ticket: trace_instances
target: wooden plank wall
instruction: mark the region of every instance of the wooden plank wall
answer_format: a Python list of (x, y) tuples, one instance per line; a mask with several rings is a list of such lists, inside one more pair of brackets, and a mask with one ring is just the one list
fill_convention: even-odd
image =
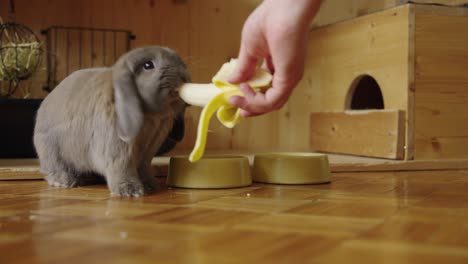
[[(262, 0), (245, 0), (231, 1), (209, 0), (186, 1), (182, 0), (125, 0), (121, 1), (103, 0), (99, 1), (87, 0), (76, 1), (70, 0), (50, 0), (46, 2), (40, 0), (16, 1), (16, 20), (30, 27), (39, 35), (40, 30), (52, 25), (81, 26), (126, 29), (130, 29), (137, 37), (132, 46), (134, 47), (151, 44), (166, 45), (178, 51), (188, 63), (194, 82), (208, 82), (222, 63), (237, 55), (242, 25), (246, 18)], [(206, 148), (216, 150), (224, 149), (247, 150), (309, 150), (309, 128), (308, 123), (312, 100), (310, 96), (303, 97), (304, 93), (308, 94), (307, 80), (303, 81), (288, 104), (280, 111), (263, 116), (245, 120), (232, 130), (223, 127), (216, 121), (212, 122)], [(316, 20), (315, 25), (326, 24), (380, 9), (388, 5), (389, 0), (356, 0), (350, 1), (326, 0)], [(200, 108), (192, 108), (187, 111), (186, 120), (186, 136), (181, 144), (177, 146), (177, 151), (185, 152), (190, 150), (194, 144)], [(46, 79), (46, 70), (43, 66), (30, 83), (26, 82), (33, 92), (32, 97), (43, 97), (47, 94), (40, 90)], [(10, 1), (0, 1), (0, 15), (6, 20)]]
[[(177, 50), (189, 63), (195, 81), (207, 81), (222, 62), (237, 55), (239, 38), (242, 25), (248, 15), (262, 0), (223, 1), (217, 0), (199, 0), (195, 1), (177, 0), (125, 0), (121, 1), (103, 0), (99, 1), (85, 0), (78, 1), (68, 0), (51, 0), (46, 2), (38, 0), (16, 1), (16, 21), (24, 24), (33, 29), (36, 34), (45, 42), (39, 31), (53, 25), (96, 27), (122, 29), (130, 29), (137, 35), (137, 39), (133, 42), (133, 47), (156, 43), (169, 46)], [(354, 0), (350, 1), (332, 0), (326, 0), (312, 26), (320, 26), (385, 8), (393, 5), (395, 0)], [(45, 81), (46, 75), (44, 64), (30, 83), (23, 84), (32, 89), (32, 97), (39, 98), (47, 95), (42, 90), (42, 85)], [(8, 21), (9, 1), (0, 1), (0, 15), (4, 21)], [(65, 74), (64, 69), (59, 69), (59, 74)], [(73, 47), (74, 41), (69, 44)], [(101, 59), (95, 58), (96, 62)]]
[[(44, 29), (50, 25), (63, 25), (78, 26), (80, 25), (83, 11), (79, 1), (69, 1), (51, 0), (46, 2), (38, 0), (34, 0), (30, 1), (15, 1), (15, 16), (16, 22), (23, 24), (32, 29), (42, 42), (45, 43), (45, 40), (40, 33), (40, 29)], [(32, 91), (31, 98), (39, 98), (43, 97), (47, 94), (42, 91), (42, 86), (46, 83), (47, 75), (45, 65), (45, 58), (43, 58), (43, 63), (39, 68), (35, 75), (28, 81), (22, 82), (21, 86)], [(10, 1), (0, 1), (0, 15), (5, 23), (9, 21)], [(17, 93), (16, 97), (22, 97), (23, 93)], [(0, 85), (5, 85), (4, 83), (0, 83)]]
[[(239, 46), (241, 28), (246, 18), (261, 0), (224, 1), (206, 0), (189, 1), (155, 0), (131, 0), (119, 1), (105, 0), (99, 1), (85, 0), (79, 1), (65, 0), (53, 0), (45, 2), (40, 0), (16, 1), (16, 20), (31, 28), (44, 40), (40, 34), (40, 30), (52, 25), (79, 26), (101, 28), (129, 29), (138, 37), (132, 43), (132, 47), (157, 44), (170, 47), (176, 50), (187, 61), (194, 82), (209, 82), (212, 76), (219, 68), (222, 63), (237, 55)], [(268, 137), (258, 140), (250, 138), (251, 131), (259, 129), (248, 126), (253, 121), (247, 121), (239, 128), (231, 131), (214, 122), (211, 128), (211, 132), (208, 148), (222, 149), (249, 146), (270, 146), (273, 142), (277, 142), (277, 138)], [(200, 109), (194, 108), (187, 112), (187, 136), (180, 149), (189, 149), (193, 146)], [(33, 85), (33, 97), (40, 98), (46, 95), (41, 89), (46, 79), (46, 73), (43, 65), (34, 79), (27, 85)], [(0, 15), (7, 21), (9, 6), (9, 1), (0, 1)], [(259, 118), (258, 123), (264, 126), (270, 126), (273, 116)], [(60, 74), (64, 69), (58, 69)]]
[[(39, 31), (51, 25), (82, 26), (127, 29), (131, 30), (138, 37), (133, 43), (133, 47), (151, 44), (156, 44), (168, 46), (178, 51), (188, 63), (194, 82), (208, 82), (222, 63), (237, 55), (242, 24), (253, 9), (259, 4), (262, 0), (239, 0), (235, 1), (219, 0), (123, 0), (119, 1), (105, 0), (96, 1), (90, 0), (75, 1), (71, 0), (30, 0), (26, 1), (16, 1), (16, 20), (28, 26), (40, 35)], [(316, 92), (310, 92), (310, 79), (304, 78), (287, 105), (280, 111), (261, 117), (245, 120), (237, 127), (231, 130), (223, 127), (213, 120), (207, 145), (209, 149), (262, 150), (309, 150), (309, 113), (320, 105), (314, 98)], [(326, 0), (313, 26), (324, 25), (382, 9), (395, 5), (397, 0)], [(187, 113), (186, 120), (187, 128), (185, 140), (177, 147), (177, 151), (188, 151), (193, 147), (200, 108), (191, 108)], [(46, 95), (41, 89), (46, 79), (45, 67), (41, 67), (38, 73), (27, 85), (32, 89), (32, 97), (40, 98)], [(10, 1), (0, 1), (0, 16), (7, 20)]]
[[(128, 0), (120, 1), (104, 0), (100, 1), (84, 0), (79, 1), (65, 0), (53, 0), (45, 2), (40, 0), (33, 0), (29, 1), (16, 1), (16, 20), (33, 29), (37, 35), (41, 37), (40, 30), (52, 25), (77, 26), (122, 29), (130, 29), (138, 38), (132, 43), (134, 47), (153, 44), (169, 46), (176, 50), (189, 62), (195, 81), (208, 81), (213, 72), (217, 70), (220, 64), (228, 59), (237, 55), (241, 27), (246, 17), (260, 1), (256, 0), (245, 0), (240, 2), (204, 0), (192, 1), (184, 1)], [(8, 17), (9, 1), (0, 1), (0, 14), (6, 22)], [(36, 87), (34, 97), (40, 97), (45, 96)]]

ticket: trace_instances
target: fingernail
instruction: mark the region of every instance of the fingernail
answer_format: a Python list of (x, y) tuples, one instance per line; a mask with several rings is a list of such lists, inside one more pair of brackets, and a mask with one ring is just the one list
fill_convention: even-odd
[(245, 118), (247, 118), (253, 115), (249, 112), (245, 110), (241, 110), (240, 115)]

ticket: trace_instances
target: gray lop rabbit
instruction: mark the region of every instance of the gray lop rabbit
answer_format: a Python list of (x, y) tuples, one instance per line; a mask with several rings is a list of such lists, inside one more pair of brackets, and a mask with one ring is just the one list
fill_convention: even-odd
[(151, 173), (151, 160), (168, 135), (177, 116), (184, 111), (185, 104), (180, 98), (176, 90), (182, 84), (191, 80), (183, 60), (173, 51), (167, 48), (153, 46), (135, 49), (125, 54), (110, 68), (97, 68), (80, 70), (73, 73), (66, 78), (47, 96), (38, 110), (34, 134), (34, 144), (39, 157), (41, 170), (50, 185), (61, 187), (74, 187), (83, 185), (85, 175), (96, 173), (104, 176), (113, 196), (141, 196), (155, 188), (155, 180)]

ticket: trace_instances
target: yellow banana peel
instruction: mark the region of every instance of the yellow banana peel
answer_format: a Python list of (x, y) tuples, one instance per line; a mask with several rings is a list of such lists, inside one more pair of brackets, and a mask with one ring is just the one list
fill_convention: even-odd
[[(235, 96), (243, 96), (243, 94), (239, 89), (238, 85), (232, 84), (227, 81), (235, 67), (235, 59), (229, 62), (224, 64), (218, 72), (212, 79), (212, 84), (184, 84), (179, 90), (179, 94), (184, 101), (192, 105), (199, 106), (204, 106), (200, 116), (197, 132), (197, 137), (194, 148), (189, 157), (190, 162), (195, 162), (202, 158), (205, 149), (209, 124), (212, 115), (216, 112), (218, 119), (225, 127), (232, 128), (241, 121), (240, 109), (228, 103), (230, 97)], [(262, 69), (258, 68), (251, 80), (247, 82), (256, 92), (262, 92), (271, 86), (272, 75)]]

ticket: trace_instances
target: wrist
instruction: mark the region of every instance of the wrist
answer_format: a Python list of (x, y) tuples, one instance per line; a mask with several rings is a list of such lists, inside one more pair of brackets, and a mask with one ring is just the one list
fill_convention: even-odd
[(302, 15), (306, 20), (310, 21), (314, 18), (318, 11), (321, 5), (322, 1), (323, 0), (286, 0), (289, 1), (291, 5), (292, 4), (296, 4), (302, 8), (303, 9), (303, 13)]
[(303, 25), (308, 27), (310, 23), (316, 15), (320, 7), (323, 0), (264, 0), (262, 4), (269, 6), (269, 8), (284, 11), (288, 13), (288, 15), (295, 17), (299, 23)]

